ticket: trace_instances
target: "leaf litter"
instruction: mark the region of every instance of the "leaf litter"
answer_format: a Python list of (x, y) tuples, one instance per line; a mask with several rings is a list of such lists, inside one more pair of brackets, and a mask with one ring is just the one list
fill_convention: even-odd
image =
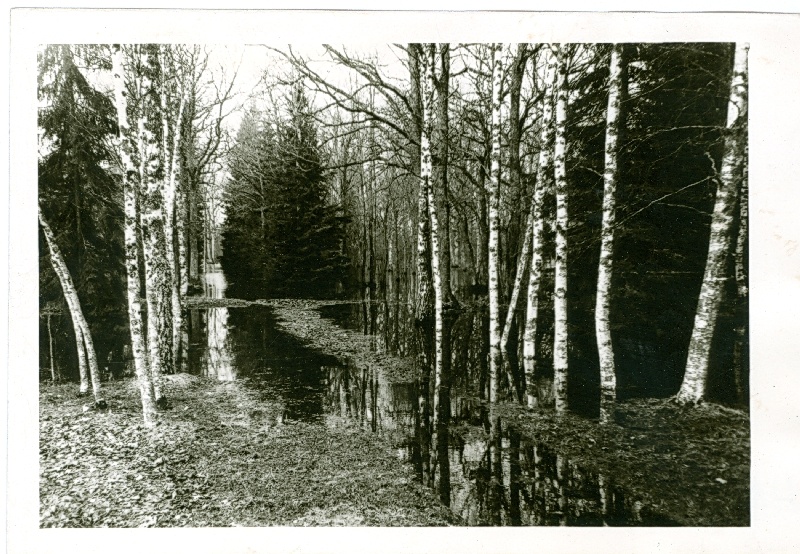
[(82, 412), (82, 401), (74, 393), (74, 385), (40, 385), (40, 527), (117, 527), (331, 525), (414, 526), (459, 524), (458, 520), (438, 503), (433, 493), (414, 480), (410, 471), (380, 439), (345, 425), (327, 429), (324, 425), (299, 423), (265, 425), (265, 421), (277, 414), (282, 407), (254, 397), (254, 393), (239, 383), (224, 383), (182, 374), (167, 378), (167, 394), (173, 409), (160, 413), (156, 427), (147, 430), (141, 422), (138, 389), (129, 381), (110, 382), (105, 388), (109, 410)]

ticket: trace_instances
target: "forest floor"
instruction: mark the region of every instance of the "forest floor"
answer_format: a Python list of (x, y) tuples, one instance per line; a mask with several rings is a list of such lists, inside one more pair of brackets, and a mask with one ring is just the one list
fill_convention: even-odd
[[(552, 451), (563, 455), (588, 470), (613, 476), (615, 481), (649, 508), (680, 525), (691, 526), (748, 526), (750, 522), (750, 426), (748, 413), (712, 404), (682, 407), (667, 399), (637, 399), (618, 403), (615, 424), (601, 426), (594, 420), (571, 414), (558, 417), (548, 410), (528, 410), (514, 403), (501, 404), (493, 409), (492, 417), (501, 416), (529, 439), (543, 443)], [(380, 368), (389, 379), (407, 380), (413, 377), (413, 362), (371, 350), (369, 338), (360, 333), (343, 329), (320, 317), (317, 308), (330, 302), (277, 300), (257, 302), (274, 306), (280, 328), (305, 340), (314, 348), (349, 360), (358, 366), (365, 364), (373, 368)]]
[(376, 437), (344, 423), (335, 427), (279, 420), (281, 407), (255, 397), (246, 385), (180, 374), (167, 377), (166, 392), (172, 407), (160, 414), (156, 428), (147, 429), (142, 426), (139, 392), (133, 380), (108, 382), (104, 389), (109, 408), (101, 412), (88, 407), (90, 399), (76, 397), (76, 384), (40, 384), (40, 527), (298, 526), (322, 525), (419, 526), (459, 524), (436, 499), (433, 493), (414, 480), (412, 469), (401, 462), (389, 448)]
[[(129, 380), (106, 383), (107, 411), (84, 408), (90, 399), (76, 397), (75, 384), (40, 384), (40, 526), (45, 527), (344, 525), (398, 526), (457, 525), (461, 522), (415, 479), (411, 465), (402, 462), (382, 438), (343, 421), (335, 427), (280, 420), (282, 406), (258, 398), (243, 383), (218, 381), (182, 374), (167, 377), (167, 394), (172, 408), (161, 413), (155, 429), (143, 428), (138, 388)], [(685, 526), (747, 526), (750, 520), (750, 427), (748, 414), (711, 404), (682, 408), (665, 399), (641, 399), (619, 403), (616, 423), (601, 427), (596, 421), (572, 415), (557, 417), (546, 411), (530, 411), (511, 403), (494, 407), (492, 416), (501, 416), (523, 434), (591, 471), (607, 474), (653, 511)], [(387, 378), (405, 382), (413, 377), (413, 362), (371, 350), (369, 337), (339, 327), (319, 316), (318, 307), (329, 302), (276, 300), (255, 302), (273, 307), (280, 327), (319, 351), (381, 370)], [(240, 301), (216, 301), (214, 305), (249, 305)]]

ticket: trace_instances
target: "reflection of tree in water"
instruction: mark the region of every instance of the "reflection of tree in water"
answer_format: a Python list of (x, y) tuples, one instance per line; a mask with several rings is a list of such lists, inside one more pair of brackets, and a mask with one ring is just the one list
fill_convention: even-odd
[[(528, 442), (501, 418), (490, 418), (482, 399), (486, 383), (485, 341), (478, 338), (487, 331), (483, 314), (466, 312), (452, 323), (452, 394), (439, 397), (450, 409), (441, 411), (435, 427), (432, 412), (433, 387), (430, 371), (419, 371), (416, 381), (394, 382), (386, 378), (380, 368), (347, 362), (306, 349), (298, 339), (277, 330), (274, 316), (268, 307), (229, 308), (212, 316), (196, 309), (189, 316), (194, 348), (199, 341), (205, 350), (201, 363), (217, 362), (235, 369), (233, 377), (248, 379), (263, 396), (283, 401), (285, 418), (312, 420), (347, 418), (357, 421), (366, 430), (380, 434), (398, 448), (401, 456), (411, 462), (420, 481), (434, 489), (443, 503), (470, 525), (591, 525), (670, 524), (651, 515), (640, 503), (631, 501), (614, 483), (611, 476), (588, 473), (567, 459), (551, 453), (543, 444)], [(399, 324), (391, 331), (391, 305), (375, 305), (378, 313), (374, 319), (361, 303), (322, 310), (324, 315), (340, 320), (352, 317), (348, 326), (363, 333), (365, 322), (375, 334), (375, 348), (398, 348), (410, 353), (414, 350), (413, 324)]]
[(321, 354), (308, 348), (298, 339), (277, 329), (277, 323), (270, 307), (252, 306), (245, 308), (230, 308), (229, 313), (229, 341), (239, 375), (250, 379), (264, 395), (282, 399), (286, 406), (285, 418), (305, 421), (321, 419), (323, 412), (323, 399), (325, 395), (325, 367), (337, 364), (336, 357)]
[(406, 436), (413, 427), (413, 406), (417, 387), (412, 383), (394, 383), (387, 380), (378, 372), (365, 367), (358, 368), (351, 362), (343, 365), (332, 365), (325, 368), (327, 375), (327, 388), (324, 403), (326, 412), (341, 417), (350, 417), (359, 421), (363, 427), (379, 433), (396, 435), (401, 439)]
[(327, 368), (338, 363), (335, 357), (321, 354), (309, 349), (295, 337), (281, 332), (276, 327), (276, 321), (269, 307), (252, 306), (245, 308), (216, 308), (190, 310), (188, 321), (190, 338), (189, 367), (191, 372), (223, 380), (248, 379), (262, 397), (282, 401), (285, 406), (284, 418), (305, 421), (320, 420), (324, 412), (323, 403)]
[(207, 334), (207, 348), (205, 352), (205, 363), (201, 365), (204, 369), (204, 375), (213, 378), (223, 381), (231, 381), (236, 379), (236, 373), (232, 359), (231, 351), (227, 342), (228, 334), (228, 308), (221, 307), (205, 309), (205, 314)]
[[(451, 322), (452, 389), (450, 398), (442, 397), (450, 409), (443, 412), (435, 429), (432, 415), (433, 381), (431, 371), (419, 367), (417, 381), (391, 384), (379, 370), (358, 368), (352, 363), (327, 367), (328, 385), (325, 406), (330, 413), (359, 420), (364, 428), (396, 437), (397, 444), (405, 444), (403, 456), (411, 462), (420, 481), (434, 489), (443, 503), (470, 525), (613, 525), (670, 524), (642, 510), (642, 505), (627, 498), (609, 476), (584, 471), (568, 459), (550, 452), (545, 445), (525, 440), (501, 418), (490, 419), (483, 401), (487, 384), (486, 341), (481, 338), (488, 332), (485, 314), (476, 311), (463, 313)], [(374, 347), (395, 354), (402, 350), (409, 354), (419, 347), (419, 333), (407, 311), (386, 303), (356, 303), (323, 309), (323, 315), (346, 327), (376, 336)], [(399, 322), (392, 322), (393, 313), (405, 314)], [(452, 433), (452, 425), (458, 426), (458, 433)]]

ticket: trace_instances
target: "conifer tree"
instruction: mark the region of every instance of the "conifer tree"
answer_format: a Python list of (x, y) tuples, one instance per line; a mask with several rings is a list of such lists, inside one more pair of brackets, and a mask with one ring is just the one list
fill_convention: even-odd
[(238, 147), (247, 152), (248, 165), (238, 159), (232, 168), (233, 179), (226, 192), (227, 218), (224, 231), (223, 267), (236, 275), (242, 272), (234, 266), (255, 253), (256, 259), (245, 263), (261, 276), (247, 293), (251, 296), (330, 297), (341, 287), (345, 278), (347, 261), (342, 251), (343, 221), (336, 213), (336, 207), (330, 204), (317, 133), (308, 100), (298, 85), (292, 90), (287, 117), (272, 124), (256, 125), (252, 119), (247, 123), (252, 129), (240, 129)]

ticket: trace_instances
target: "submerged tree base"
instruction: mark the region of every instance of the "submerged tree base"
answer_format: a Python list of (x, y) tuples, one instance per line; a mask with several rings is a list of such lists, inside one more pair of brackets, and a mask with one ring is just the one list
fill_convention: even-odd
[(164, 377), (173, 410), (159, 414), (159, 424), (150, 431), (141, 424), (139, 390), (131, 380), (107, 383), (108, 411), (83, 411), (83, 404), (73, 393), (74, 384), (40, 385), (40, 527), (122, 527), (322, 525), (418, 526), (458, 524), (457, 520), (437, 501), (433, 493), (414, 481), (412, 470), (399, 461), (379, 438), (343, 423), (337, 427), (281, 421), (282, 406), (255, 396), (242, 382), (224, 383), (182, 374)]

